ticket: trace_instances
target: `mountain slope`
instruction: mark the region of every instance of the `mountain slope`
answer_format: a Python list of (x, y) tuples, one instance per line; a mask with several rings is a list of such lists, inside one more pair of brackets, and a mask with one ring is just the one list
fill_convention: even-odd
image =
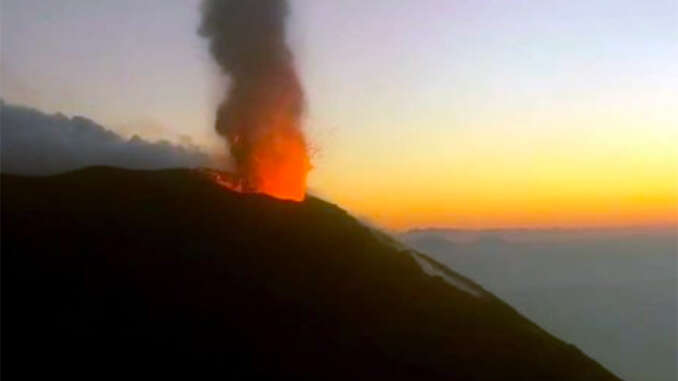
[(453, 286), (440, 276), (430, 276), (419, 267), (420, 255), (398, 248), (336, 207), (311, 197), (302, 203), (284, 202), (263, 196), (237, 194), (221, 188), (197, 170), (133, 171), (110, 168), (92, 168), (57, 176), (33, 178), (2, 175), (2, 300), (3, 372), (67, 374), (72, 378), (88, 379), (114, 375), (159, 375), (212, 376), (240, 379), (283, 376), (330, 379), (577, 380), (614, 380), (618, 379), (574, 348), (549, 335), (505, 304), (437, 263), (428, 264), (479, 292)]

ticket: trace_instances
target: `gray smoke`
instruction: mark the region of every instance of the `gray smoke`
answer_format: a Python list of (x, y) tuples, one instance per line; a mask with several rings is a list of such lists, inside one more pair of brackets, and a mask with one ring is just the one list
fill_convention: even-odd
[(209, 157), (195, 147), (174, 145), (167, 142), (152, 143), (135, 136), (128, 140), (86, 118), (78, 116), (69, 118), (61, 114), (49, 115), (30, 108), (6, 104), (0, 99), (0, 166), (3, 173), (31, 175), (49, 175), (94, 165), (104, 165), (138, 169), (154, 169), (176, 167), (195, 167), (207, 164)]
[(202, 20), (199, 33), (208, 39), (211, 53), (223, 71), (232, 80), (228, 94), (218, 109), (215, 127), (218, 133), (226, 138), (239, 176), (247, 183), (257, 184), (257, 161), (254, 154), (257, 144), (270, 135), (270, 129), (283, 125), (288, 130), (287, 134), (297, 136), (303, 146), (303, 136), (299, 130), (299, 119), (303, 110), (303, 93), (293, 65), (293, 58), (285, 40), (285, 21), (288, 10), (287, 0), (205, 0), (202, 5)]

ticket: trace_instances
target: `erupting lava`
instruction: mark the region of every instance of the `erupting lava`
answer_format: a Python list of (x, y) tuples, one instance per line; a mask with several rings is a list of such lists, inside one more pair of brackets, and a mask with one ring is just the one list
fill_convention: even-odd
[[(217, 183), (231, 190), (244, 193), (260, 193), (269, 195), (276, 198), (297, 201), (303, 201), (305, 197), (306, 183), (306, 176), (310, 168), (310, 165), (303, 136), (296, 128), (277, 128), (267, 130), (267, 136), (259, 138), (248, 156), (249, 160), (246, 171), (236, 174), (226, 172), (214, 171), (207, 171)], [(233, 141), (232, 152), (237, 150), (237, 146), (242, 138), (235, 137)]]
[(242, 192), (263, 193), (277, 198), (300, 201), (305, 198), (306, 176), (311, 167), (304, 135), (300, 127), (301, 104), (303, 99), (301, 88), (295, 74), (290, 67), (285, 67), (271, 73), (259, 73), (256, 79), (257, 85), (249, 84), (248, 88), (234, 87), (229, 97), (221, 106), (217, 115), (216, 125), (217, 131), (226, 137), (230, 147), (231, 156), (236, 166), (237, 188), (231, 188)]
[(254, 1), (232, 0), (205, 0), (203, 4), (203, 17), (199, 34), (209, 39), (211, 53), (224, 72), (231, 80), (226, 99), (221, 104), (217, 113), (215, 128), (219, 134), (226, 138), (235, 167), (234, 175), (217, 175), (217, 182), (229, 188), (240, 192), (263, 193), (281, 199), (301, 201), (305, 198), (306, 176), (311, 167), (305, 138), (300, 127), (300, 120), (304, 107), (303, 92), (294, 67), (292, 55), (285, 41), (284, 23), (288, 9), (287, 0), (262, 0)]
[(251, 191), (267, 194), (277, 198), (299, 201), (304, 201), (306, 186), (306, 176), (310, 166), (303, 137), (300, 131), (296, 129), (289, 129), (273, 128), (267, 135), (259, 140), (255, 146), (252, 155), (252, 165), (249, 175), (253, 178), (246, 182), (246, 186), (251, 187)]

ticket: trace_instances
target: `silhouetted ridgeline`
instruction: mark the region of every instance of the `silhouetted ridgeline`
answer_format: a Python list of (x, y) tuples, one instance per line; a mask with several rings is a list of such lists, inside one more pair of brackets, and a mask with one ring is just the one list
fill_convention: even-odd
[[(477, 286), (438, 263), (389, 243), (335, 206), (311, 197), (302, 203), (284, 202), (262, 196), (231, 193), (192, 170), (134, 171), (98, 167), (41, 179), (2, 175), (2, 376), (20, 374), (24, 380), (40, 374), (90, 380), (110, 376), (141, 376), (184, 375), (190, 379), (211, 377), (241, 379), (293, 376), (316, 379), (433, 380), (614, 380), (618, 379), (570, 345), (556, 339)], [(442, 276), (428, 276), (416, 261), (424, 262)]]

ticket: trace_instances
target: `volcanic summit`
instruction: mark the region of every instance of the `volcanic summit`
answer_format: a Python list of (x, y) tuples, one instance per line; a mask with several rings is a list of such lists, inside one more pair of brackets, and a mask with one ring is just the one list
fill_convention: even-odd
[(283, 201), (263, 195), (231, 192), (198, 170), (133, 171), (106, 167), (96, 167), (49, 177), (2, 176), (2, 275), (3, 329), (3, 359), (2, 375), (19, 374), (25, 379), (47, 375), (81, 379), (137, 376), (146, 377), (181, 376), (190, 378), (271, 379), (490, 380), (618, 380), (612, 374), (578, 350), (547, 333), (471, 281), (423, 255), (394, 242), (384, 234), (367, 227), (337, 207), (311, 196), (300, 202)]

